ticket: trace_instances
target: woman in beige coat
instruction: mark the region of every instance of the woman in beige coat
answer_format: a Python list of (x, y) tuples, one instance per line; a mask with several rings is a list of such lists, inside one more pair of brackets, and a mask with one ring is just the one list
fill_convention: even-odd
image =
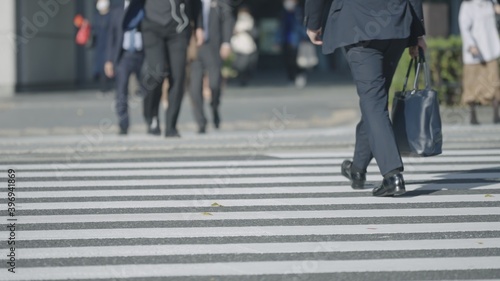
[(462, 102), (470, 106), (471, 110), (471, 117), (470, 122), (475, 125), (479, 124), (476, 113), (476, 104), (492, 104), (494, 113), (493, 120), (494, 123), (500, 123), (499, 111), (500, 93), (500, 77), (498, 59), (500, 56), (500, 38), (496, 27), (495, 12), (496, 8), (491, 0), (466, 0), (462, 2), (459, 18), (460, 27), (463, 43), (464, 79)]

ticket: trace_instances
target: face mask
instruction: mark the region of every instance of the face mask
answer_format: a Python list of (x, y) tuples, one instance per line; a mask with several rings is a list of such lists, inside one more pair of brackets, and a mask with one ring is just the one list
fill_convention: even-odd
[(110, 2), (108, 1), (104, 1), (100, 0), (102, 1), (98, 1), (96, 7), (98, 11), (103, 12), (101, 11), (106, 11), (108, 10), (110, 6)]
[(293, 1), (285, 1), (284, 3), (284, 7), (287, 11), (291, 11), (295, 9), (296, 5), (297, 4)]

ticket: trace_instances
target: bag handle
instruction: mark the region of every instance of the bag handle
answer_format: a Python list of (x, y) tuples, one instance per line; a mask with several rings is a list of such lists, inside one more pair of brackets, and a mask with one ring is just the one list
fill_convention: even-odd
[(409, 65), (405, 79), (405, 80), (402, 92), (405, 92), (406, 90), (409, 79), (409, 78), (411, 71), (414, 61), (413, 57), (410, 62), (410, 65)]
[(415, 78), (414, 82), (413, 89), (415, 92), (418, 88), (418, 83), (420, 75), (421, 70), (423, 67), (424, 71), (425, 81), (425, 89), (430, 89), (430, 73), (425, 57), (425, 55), (422, 48), (419, 48), (419, 57), (418, 59), (414, 58), (411, 59), (410, 64), (407, 71), (403, 88), (402, 92), (406, 91), (409, 79), (409, 78), (414, 61), (415, 61), (416, 65), (415, 66)]

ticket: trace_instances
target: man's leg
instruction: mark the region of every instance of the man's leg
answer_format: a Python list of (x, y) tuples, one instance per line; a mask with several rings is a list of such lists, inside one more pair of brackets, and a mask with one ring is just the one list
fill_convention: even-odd
[(180, 110), (185, 88), (185, 83), (186, 71), (185, 71), (187, 59), (188, 37), (185, 31), (182, 33), (173, 35), (166, 40), (168, 61), (170, 68), (169, 82), (170, 86), (169, 94), (168, 98), (169, 104), (166, 114), (166, 136), (179, 136), (176, 126)]
[[(391, 40), (386, 40), (382, 41), (373, 41), (367, 46), (356, 46), (347, 49), (347, 59), (350, 65), (353, 76), (357, 86), (358, 94), (360, 98), (360, 105), (363, 118), (359, 132), (360, 141), (356, 148), (358, 149), (357, 154), (359, 159), (356, 165), (362, 165), (366, 163), (371, 152), (377, 161), (381, 174), (385, 175), (392, 171), (400, 169), (402, 170), (403, 166), (397, 145), (393, 133), (388, 111), (388, 98), (387, 85), (393, 77), (388, 77), (389, 73), (384, 73), (386, 66), (385, 52), (390, 49), (391, 44)], [(395, 55), (393, 61), (400, 57), (404, 48), (403, 46), (399, 56)], [(368, 140), (368, 148), (366, 145), (366, 135)]]
[(199, 52), (197, 59), (191, 63), (190, 92), (193, 108), (193, 113), (199, 129), (199, 133), (205, 133), (207, 121), (204, 112), (203, 87), (203, 63), (200, 57), (202, 52)]
[[(354, 169), (366, 172), (366, 169), (373, 158), (373, 154), (370, 148), (368, 136), (366, 132), (365, 126), (362, 118), (358, 124), (356, 130), (356, 136), (355, 153), (353, 163)], [(405, 48), (407, 42), (405, 38), (404, 40), (394, 40), (384, 52), (384, 56), (383, 71), (385, 79), (385, 89), (387, 93), (389, 93), (393, 77), (398, 65), (402, 53)]]
[(355, 149), (353, 161), (353, 172), (366, 173), (366, 169), (373, 158), (373, 154), (370, 147), (369, 140), (365, 127), (363, 116), (361, 120), (358, 124), (356, 128), (356, 134)]
[(297, 74), (297, 62), (296, 64), (297, 56), (297, 50), (291, 46), (289, 45), (285, 45), (284, 49), (285, 65), (288, 77), (290, 81), (294, 82)]
[(146, 91), (146, 95), (144, 99), (144, 116), (150, 132), (152, 130), (151, 125), (154, 117), (158, 115), (159, 106), (162, 92), (161, 88), (165, 75), (165, 53), (166, 47), (163, 38), (159, 35), (159, 31), (155, 30), (154, 23), (143, 23), (143, 37), (144, 43), (145, 63), (143, 68), (141, 77), (142, 85)]
[(213, 117), (213, 121), (215, 128), (219, 128), (221, 120), (220, 119), (219, 108), (221, 99), (222, 91), (221, 89), (222, 85), (222, 61), (219, 54), (213, 54), (208, 58), (207, 64), (209, 83), (212, 95), (211, 105)]
[(131, 67), (132, 59), (129, 54), (124, 54), (116, 68), (116, 110), (119, 120), (120, 134), (126, 134), (128, 130), (129, 126), (128, 101), (128, 90), (129, 78), (132, 71)]

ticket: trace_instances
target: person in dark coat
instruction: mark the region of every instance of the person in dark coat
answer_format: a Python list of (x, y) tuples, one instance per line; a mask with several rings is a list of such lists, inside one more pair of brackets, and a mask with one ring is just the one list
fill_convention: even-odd
[(110, 24), (107, 36), (108, 39), (107, 48), (105, 53), (106, 57), (105, 72), (109, 78), (115, 78), (116, 82), (116, 109), (119, 119), (120, 135), (127, 135), (130, 124), (128, 109), (128, 99), (129, 93), (128, 89), (130, 76), (133, 72), (139, 80), (139, 86), (142, 87), (141, 70), (143, 64), (144, 58), (142, 35), (139, 29), (124, 30), (123, 25), (124, 17), (130, 1), (121, 1), (118, 6), (112, 9), (110, 13)]
[(201, 0), (202, 4), (202, 11), (201, 20), (203, 30), (199, 30), (203, 35), (203, 40), (198, 48), (197, 59), (191, 64), (191, 87), (190, 92), (193, 103), (193, 112), (198, 125), (199, 133), (206, 133), (207, 120), (204, 113), (203, 90), (203, 78), (206, 73), (208, 77), (212, 97), (211, 104), (214, 128), (218, 129), (221, 121), (220, 116), (219, 109), (221, 97), (222, 73), (221, 73), (223, 61), (229, 57), (232, 51), (230, 43), (235, 22), (231, 5), (228, 0)]
[[(147, 93), (145, 101), (146, 116), (153, 116), (152, 112), (157, 111), (161, 100), (163, 80), (167, 77), (169, 82), (168, 105), (166, 116), (165, 137), (180, 137), (177, 127), (177, 122), (185, 89), (187, 51), (193, 24), (196, 29), (200, 15), (200, 0), (131, 0), (131, 6), (125, 17), (124, 25), (127, 29), (132, 28), (140, 23), (141, 30), (143, 35), (145, 56), (145, 66), (143, 76)], [(156, 133), (160, 131), (159, 121), (155, 128), (149, 127), (148, 133)], [(203, 34), (197, 31), (197, 40), (202, 41)], [(167, 65), (168, 67), (168, 78), (167, 75)]]
[(278, 40), (281, 46), (281, 49), (283, 53), (286, 71), (289, 81), (295, 84), (299, 88), (305, 87), (307, 82), (306, 69), (301, 68), (298, 64), (297, 61), (299, 46), (301, 42), (307, 40), (307, 35), (303, 25), (304, 15), (304, 10), (299, 4), (298, 0), (283, 0), (283, 13), (281, 17), (280, 31)]
[(105, 75), (104, 71), (104, 67), (106, 60), (105, 56), (106, 50), (107, 38), (107, 34), (110, 24), (111, 17), (110, 12), (112, 5), (111, 0), (98, 0), (96, 3), (96, 8), (97, 12), (94, 18), (92, 25), (94, 56), (93, 73), (93, 77), (95, 81), (99, 82), (99, 87), (102, 92), (107, 92), (111, 90), (112, 86), (112, 80)]
[[(373, 196), (391, 196), (405, 194), (405, 183), (402, 175), (403, 165), (389, 117), (388, 108), (388, 92), (398, 63), (406, 47), (410, 47), (411, 56), (418, 56), (418, 47), (425, 49), (426, 45), (424, 37), (424, 32), (422, 0), (370, 0), (334, 0), (330, 7), (326, 5), (332, 1), (324, 0), (306, 0), (306, 23), (308, 36), (314, 44), (323, 46), (323, 53), (330, 54), (337, 48), (343, 48), (357, 87), (362, 116), (356, 131), (356, 141), (353, 161), (347, 160), (342, 164), (341, 173), (351, 180), (353, 189), (363, 188), (366, 180), (366, 168), (374, 157), (384, 178), (382, 184), (373, 190)], [(325, 11), (329, 12), (327, 20), (323, 21)]]

